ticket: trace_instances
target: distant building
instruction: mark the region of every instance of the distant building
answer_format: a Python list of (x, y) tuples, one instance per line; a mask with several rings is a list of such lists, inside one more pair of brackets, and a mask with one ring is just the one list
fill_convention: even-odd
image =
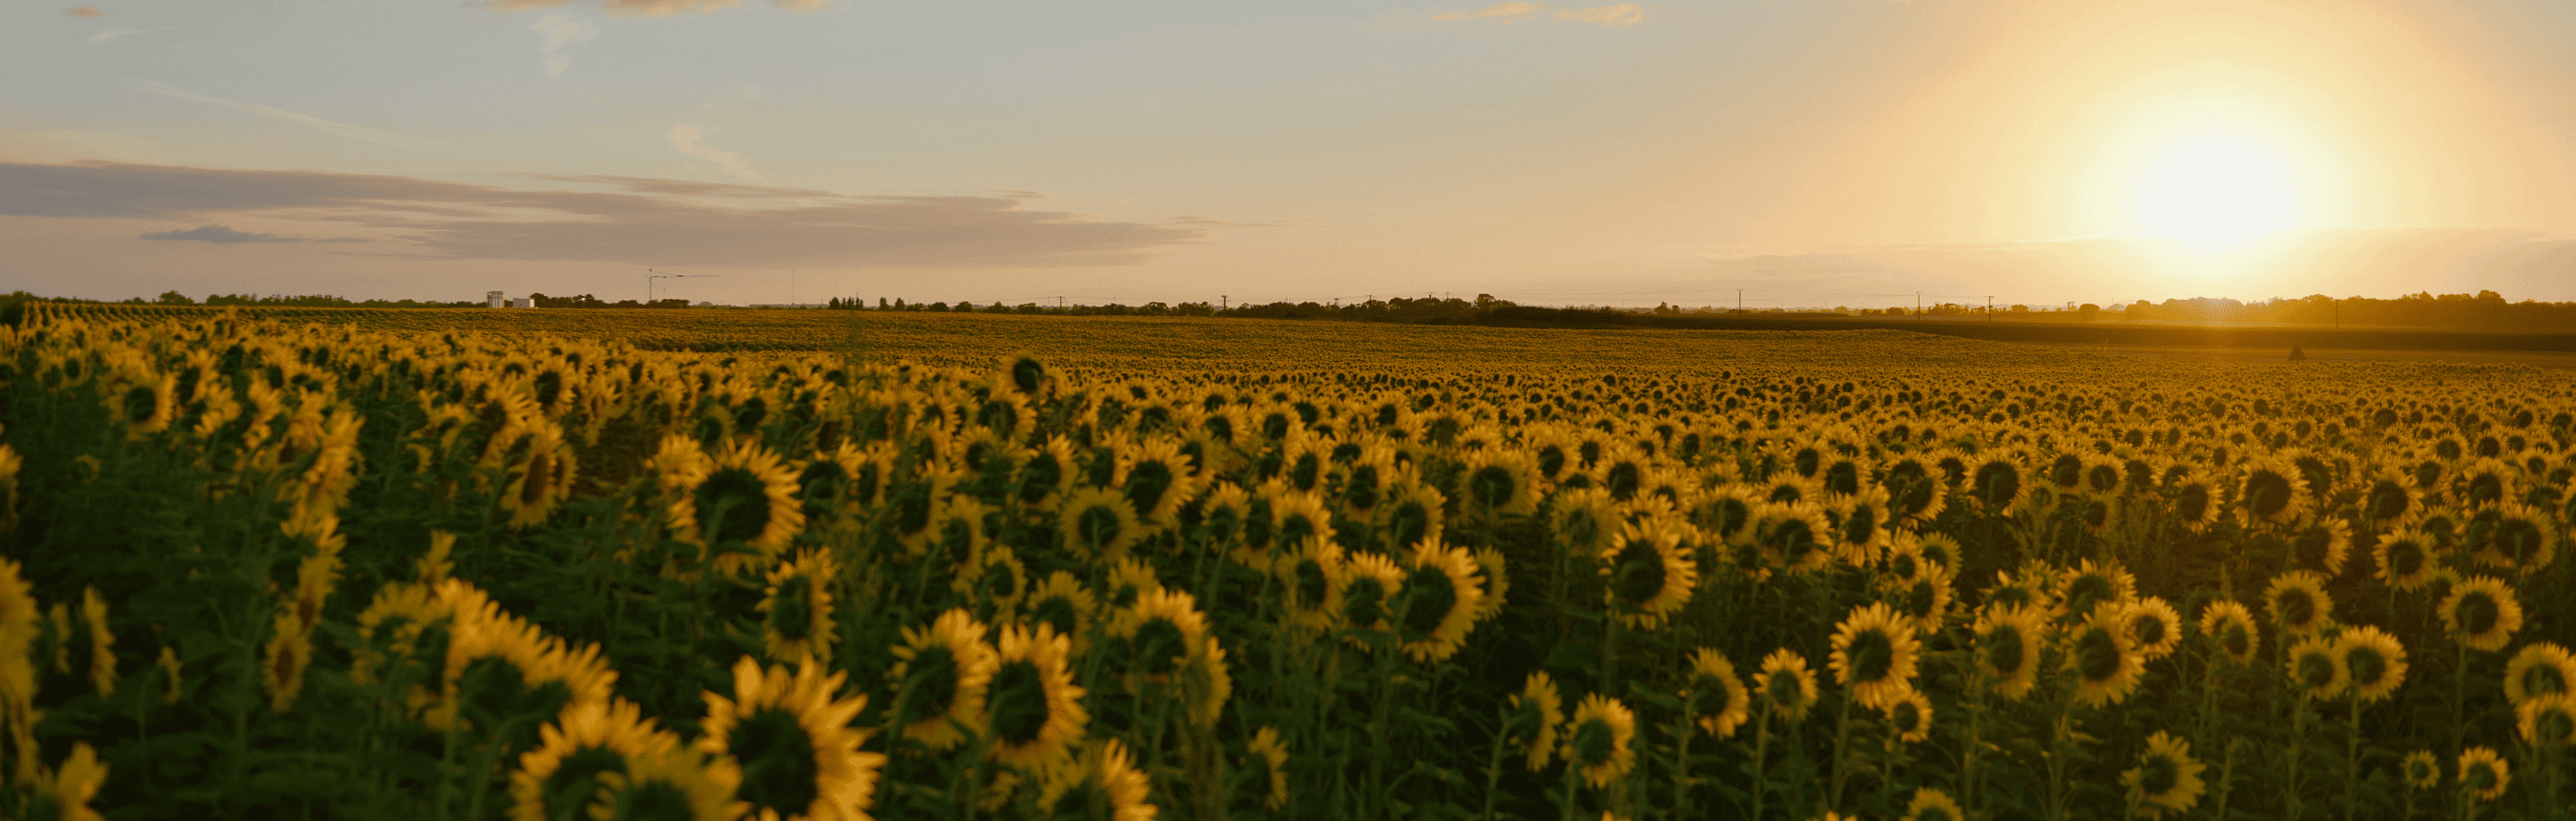
[(508, 299), (509, 307), (513, 308), (530, 309), (536, 307), (532, 297), (518, 297)]
[(487, 291), (487, 297), (488, 307), (493, 308), (501, 308), (508, 307), (506, 298), (503, 291)]

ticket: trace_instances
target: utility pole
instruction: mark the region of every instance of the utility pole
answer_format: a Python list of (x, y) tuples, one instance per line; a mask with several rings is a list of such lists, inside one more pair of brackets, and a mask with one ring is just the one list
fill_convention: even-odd
[(1915, 316), (1918, 318), (1922, 315), (1922, 300), (1920, 290), (1917, 293), (1917, 308)]
[(1990, 295), (1986, 297), (1988, 302), (1987, 318), (1990, 324), (1993, 320), (1992, 296)]
[(1739, 314), (1743, 312), (1743, 289), (1738, 289), (1738, 305), (1736, 311)]
[(1228, 309), (1227, 295), (1221, 295), (1220, 300), (1220, 310), (1221, 312)]
[(2334, 328), (2338, 330), (2340, 326), (2339, 321), (2339, 314), (2340, 300), (2333, 300), (2333, 316)]

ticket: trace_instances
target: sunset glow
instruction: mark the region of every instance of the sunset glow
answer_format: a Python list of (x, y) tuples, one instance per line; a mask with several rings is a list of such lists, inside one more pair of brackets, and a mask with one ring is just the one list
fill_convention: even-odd
[(2137, 183), (2137, 211), (2142, 233), (2180, 239), (2203, 246), (2222, 246), (2293, 225), (2296, 194), (2288, 165), (2278, 155), (2247, 141), (2216, 135), (2177, 142), (2141, 169)]

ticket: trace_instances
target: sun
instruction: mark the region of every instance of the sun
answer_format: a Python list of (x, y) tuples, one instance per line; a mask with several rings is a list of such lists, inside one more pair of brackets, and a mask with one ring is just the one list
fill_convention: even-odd
[(2296, 194), (2290, 162), (2264, 144), (2235, 135), (2220, 133), (2195, 135), (2173, 141), (2148, 158), (2137, 175), (2135, 191), (2136, 219), (2145, 234), (2174, 238), (2205, 247), (2227, 246), (2295, 224)]

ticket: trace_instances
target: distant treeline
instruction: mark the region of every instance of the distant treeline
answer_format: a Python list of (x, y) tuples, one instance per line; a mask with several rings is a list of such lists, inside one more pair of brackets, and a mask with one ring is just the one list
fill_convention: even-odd
[(1205, 316), (1288, 319), (1320, 319), (1428, 324), (1457, 324), (1473, 322), (1516, 304), (1481, 293), (1474, 301), (1455, 298), (1397, 298), (1350, 303), (1285, 302), (1233, 305), (1204, 302), (1184, 302), (1173, 304), (1156, 301), (1132, 307), (1124, 304), (1052, 306), (1037, 303), (977, 305), (974, 301), (909, 303), (902, 299), (878, 298), (873, 306), (861, 299), (831, 299), (825, 307), (838, 310), (935, 311), (1067, 315)]
[(2337, 299), (2320, 294), (2297, 299), (2281, 299), (2244, 303), (2229, 299), (2170, 299), (2158, 305), (2140, 301), (2119, 312), (2122, 321), (2166, 323), (2253, 323), (2311, 325), (2435, 327), (2558, 332), (2576, 330), (2576, 302), (2509, 301), (2492, 289), (2477, 293), (2433, 295), (2427, 292), (2391, 299), (2348, 298)]

